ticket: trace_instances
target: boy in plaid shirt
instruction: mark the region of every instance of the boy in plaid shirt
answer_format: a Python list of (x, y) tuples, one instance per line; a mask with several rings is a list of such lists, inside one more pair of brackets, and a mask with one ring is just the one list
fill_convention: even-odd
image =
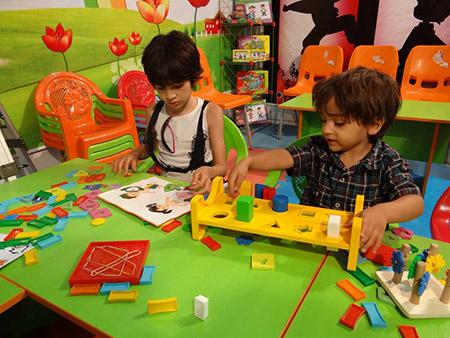
[(408, 169), (408, 163), (400, 156), (398, 152), (385, 143), (381, 139), (393, 121), (401, 103), (399, 86), (392, 78), (381, 72), (362, 67), (358, 67), (333, 76), (316, 84), (313, 90), (313, 102), (322, 119), (322, 136), (312, 137), (309, 143), (303, 147), (292, 146), (285, 149), (275, 149), (254, 155), (240, 161), (229, 174), (228, 191), (231, 195), (236, 196), (240, 186), (247, 174), (248, 170), (286, 170), (290, 176), (306, 176), (307, 184), (301, 200), (302, 204), (339, 210), (353, 211), (357, 194), (364, 194), (363, 224), (361, 238), (361, 251), (365, 252), (370, 248), (377, 249), (381, 243), (387, 223), (403, 222), (416, 218), (423, 212), (424, 204), (418, 187), (414, 184)]

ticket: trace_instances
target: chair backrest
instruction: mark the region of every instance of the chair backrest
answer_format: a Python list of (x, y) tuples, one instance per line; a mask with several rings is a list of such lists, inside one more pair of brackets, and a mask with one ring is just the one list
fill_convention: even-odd
[(131, 102), (133, 109), (137, 110), (146, 111), (149, 106), (155, 102), (155, 92), (153, 87), (149, 81), (145, 73), (141, 71), (137, 70), (133, 70), (125, 73), (121, 76), (118, 82), (118, 97), (122, 99), (128, 98)]
[(342, 71), (344, 57), (342, 48), (338, 46), (309, 45), (305, 50), (300, 62), (297, 84), (303, 86), (303, 92), (312, 92), (312, 89), (316, 82), (322, 79), (327, 78)]
[(410, 52), (406, 61), (402, 81), (401, 90), (403, 99), (412, 100), (424, 100), (446, 102), (450, 102), (450, 45), (439, 45), (435, 46), (415, 46)]
[(46, 116), (50, 115), (59, 119), (69, 120), (80, 126), (95, 125), (92, 96), (95, 95), (101, 97), (105, 96), (93, 82), (86, 78), (77, 74), (69, 72), (58, 72), (46, 76), (38, 85), (36, 89), (35, 100), (35, 105), (39, 114)]
[(198, 87), (198, 91), (208, 91), (210, 90), (215, 91), (214, 83), (213, 82), (211, 72), (208, 61), (206, 55), (202, 49), (198, 47), (197, 48), (200, 55), (200, 63), (203, 70), (201, 77), (198, 81), (197, 83)]
[(387, 74), (396, 80), (396, 76), (399, 59), (397, 50), (394, 46), (386, 45), (360, 45), (355, 48), (352, 53), (349, 63), (349, 69), (361, 66), (378, 70)]
[(432, 238), (438, 240), (450, 243), (450, 187), (448, 187), (441, 196), (435, 206), (432, 213), (430, 221), (430, 227)]

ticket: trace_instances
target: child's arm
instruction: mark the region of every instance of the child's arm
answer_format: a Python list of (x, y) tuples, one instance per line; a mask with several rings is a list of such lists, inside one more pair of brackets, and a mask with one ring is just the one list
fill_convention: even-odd
[(292, 156), (287, 149), (272, 149), (274, 150), (265, 151), (256, 155), (252, 155), (240, 161), (231, 171), (228, 178), (228, 192), (231, 196), (235, 196), (238, 194), (241, 183), (245, 178), (249, 170), (267, 171), (274, 170), (283, 170), (291, 168), (294, 166), (294, 161)]
[[(144, 144), (141, 144), (131, 152), (127, 154), (122, 157), (117, 159), (111, 163), (111, 166), (113, 173), (125, 176), (129, 174), (128, 173), (130, 168), (133, 172), (137, 172), (137, 162), (148, 157)], [(150, 120), (150, 117), (154, 109), (155, 105), (151, 105), (148, 109), (149, 113), (147, 114), (146, 121), (147, 128), (148, 128), (148, 124)]]
[(424, 203), (423, 198), (419, 195), (412, 194), (408, 195), (402, 196), (392, 201), (378, 204), (365, 210), (362, 212), (363, 224), (363, 229), (361, 237), (361, 251), (365, 252), (372, 247), (375, 251), (380, 246), (383, 239), (386, 224), (391, 223), (405, 222), (416, 218), (421, 215), (424, 209)]
[(223, 111), (219, 106), (211, 102), (208, 105), (205, 112), (209, 128), (209, 140), (213, 158), (213, 166), (204, 166), (196, 169), (193, 173), (192, 183), (190, 189), (197, 191), (199, 193), (207, 193), (210, 189), (212, 179), (217, 176), (225, 176), (227, 170), (225, 152), (224, 132)]

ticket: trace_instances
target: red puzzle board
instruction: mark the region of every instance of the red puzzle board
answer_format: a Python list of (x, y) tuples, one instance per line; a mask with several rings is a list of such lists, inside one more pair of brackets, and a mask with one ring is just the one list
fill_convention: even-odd
[(107, 282), (111, 283), (126, 282), (133, 284), (139, 284), (142, 271), (150, 245), (148, 240), (131, 240), (129, 241), (117, 241), (91, 242), (88, 246), (69, 279), (69, 283), (71, 287), (75, 284), (99, 284)]

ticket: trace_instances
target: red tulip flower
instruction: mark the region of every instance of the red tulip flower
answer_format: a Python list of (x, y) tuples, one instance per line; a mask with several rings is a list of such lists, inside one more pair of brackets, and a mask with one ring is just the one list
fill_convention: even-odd
[(139, 33), (136, 33), (132, 32), (128, 39), (133, 46), (133, 54), (136, 66), (138, 65), (136, 57), (136, 45), (138, 45), (141, 43), (142, 39), (142, 38)]
[(46, 34), (41, 36), (42, 39), (47, 48), (54, 52), (58, 52), (62, 53), (64, 59), (66, 70), (67, 72), (68, 67), (66, 58), (64, 54), (70, 47), (72, 43), (72, 38), (73, 34), (71, 29), (65, 30), (64, 29), (61, 23), (58, 23), (55, 30), (48, 26), (46, 26)]
[(194, 18), (194, 40), (196, 44), (196, 22), (197, 10), (199, 7), (203, 7), (209, 4), (209, 0), (188, 0), (190, 4), (194, 7), (195, 7)]
[(158, 30), (159, 34), (160, 32), (159, 24), (162, 23), (167, 16), (169, 8), (169, 0), (146, 0), (142, 1), (137, 1), (136, 3), (139, 11), (144, 20), (150, 23), (153, 23), (157, 25)]
[(209, 0), (188, 0), (191, 5), (196, 8), (203, 7), (204, 7), (209, 4)]
[(119, 60), (120, 56), (126, 53), (128, 49), (128, 44), (126, 44), (124, 39), (120, 40), (120, 42), (115, 36), (113, 42), (109, 41), (109, 47), (113, 54), (115, 54), (117, 57), (118, 73), (120, 78), (120, 73)]

